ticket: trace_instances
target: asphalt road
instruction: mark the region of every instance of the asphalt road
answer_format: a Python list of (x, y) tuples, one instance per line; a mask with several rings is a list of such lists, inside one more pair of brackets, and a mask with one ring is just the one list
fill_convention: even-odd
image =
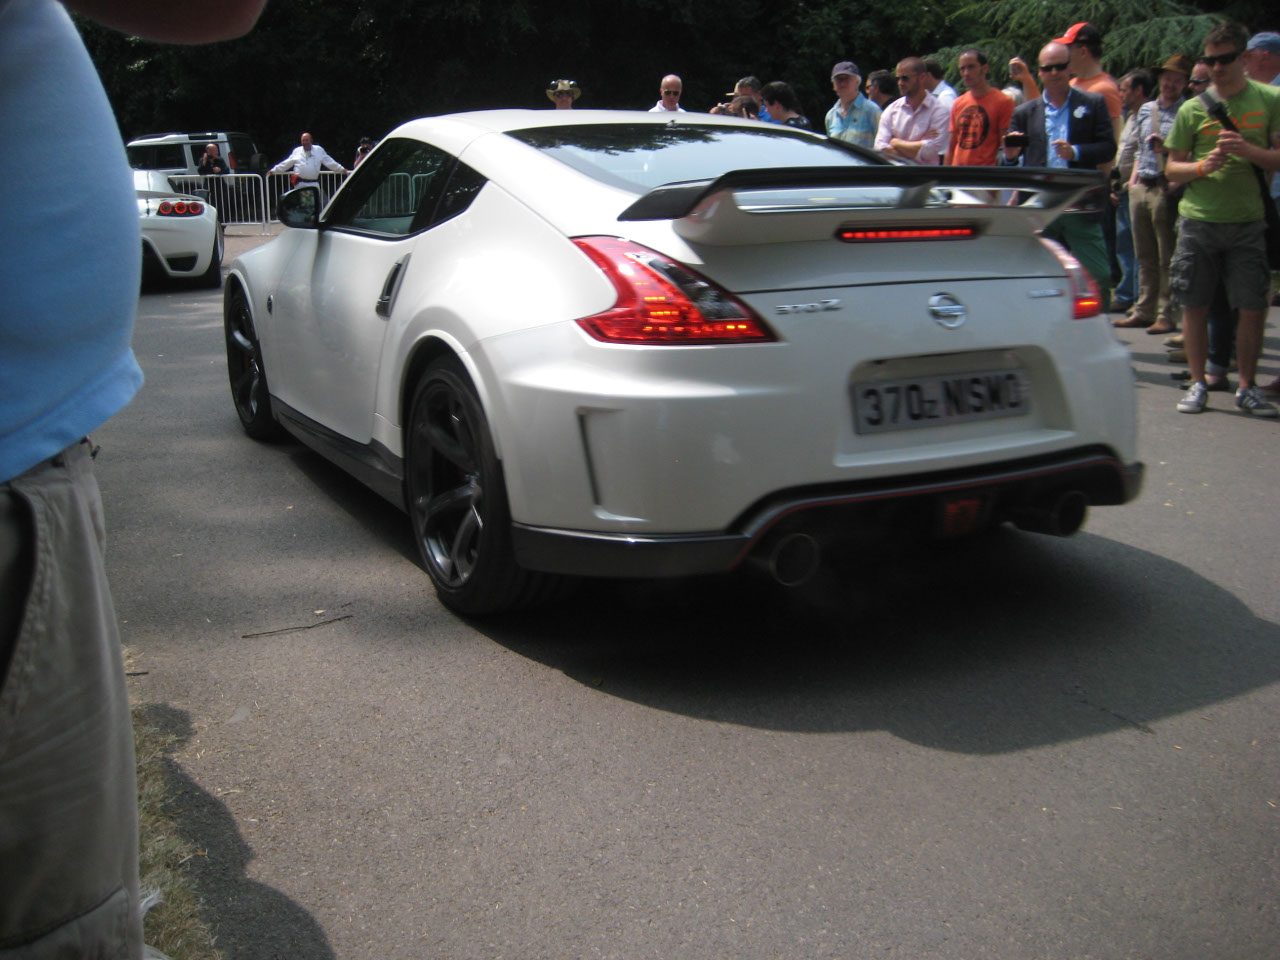
[[(1218, 393), (1204, 416), (1181, 416), (1159, 339), (1132, 330), (1147, 486), (1137, 503), (1092, 512), (1085, 532), (1068, 541), (1015, 532), (899, 559), (867, 555), (864, 569), (791, 596), (755, 583), (595, 584), (561, 607), (492, 623), (467, 623), (440, 607), (416, 561), (403, 516), (302, 446), (257, 444), (242, 435), (228, 396), (218, 295), (178, 290), (143, 295), (134, 346), (149, 380), (137, 400), (95, 436), (109, 527), (109, 564), (122, 632), (137, 660), (133, 691), (180, 735), (173, 773), (183, 829), (200, 850), (193, 868), (227, 958), (902, 958), (1273, 960), (1280, 951), (1280, 588), (1280, 423), (1245, 419)], [(1275, 311), (1263, 373), (1280, 373)]]

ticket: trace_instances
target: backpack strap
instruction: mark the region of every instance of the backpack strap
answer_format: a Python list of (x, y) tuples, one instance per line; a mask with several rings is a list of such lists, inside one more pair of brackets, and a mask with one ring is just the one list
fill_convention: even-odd
[[(1239, 132), (1228, 112), (1224, 101), (1213, 99), (1207, 90), (1200, 93), (1198, 97), (1209, 115), (1218, 121), (1226, 129), (1232, 132)], [(1264, 171), (1250, 160), (1249, 164), (1254, 173), (1263, 197), (1264, 205), (1272, 201), (1270, 195)]]
[(1225, 107), (1225, 103), (1212, 97), (1207, 90), (1200, 93), (1198, 97), (1209, 116), (1219, 121), (1223, 127), (1232, 132), (1239, 132)]

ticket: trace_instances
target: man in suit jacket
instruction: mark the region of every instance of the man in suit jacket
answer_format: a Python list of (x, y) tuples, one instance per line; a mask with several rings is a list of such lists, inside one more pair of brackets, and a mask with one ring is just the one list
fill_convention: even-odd
[[(1014, 110), (1008, 134), (1026, 134), (1026, 148), (1006, 144), (1006, 162), (1017, 162), (1020, 158), (1026, 167), (1068, 167), (1076, 169), (1096, 169), (1111, 162), (1116, 154), (1116, 140), (1104, 97), (1071, 87), (1069, 76), (1070, 52), (1066, 46), (1052, 41), (1040, 51), (1038, 63), (1043, 92), (1041, 97), (1025, 102)], [(1106, 202), (1105, 186), (1100, 184), (1096, 196), (1091, 192), (1086, 199), (1095, 212), (1063, 214), (1043, 229), (1043, 235), (1064, 244), (1097, 282), (1105, 310), (1109, 309), (1110, 267), (1100, 217), (1101, 204)]]

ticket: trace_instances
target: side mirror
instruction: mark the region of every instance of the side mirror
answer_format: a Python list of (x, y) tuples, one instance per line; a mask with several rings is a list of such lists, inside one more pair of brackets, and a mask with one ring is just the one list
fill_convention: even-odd
[(319, 187), (312, 185), (295, 187), (281, 195), (278, 204), (279, 219), (283, 225), (292, 228), (317, 229), (321, 204)]

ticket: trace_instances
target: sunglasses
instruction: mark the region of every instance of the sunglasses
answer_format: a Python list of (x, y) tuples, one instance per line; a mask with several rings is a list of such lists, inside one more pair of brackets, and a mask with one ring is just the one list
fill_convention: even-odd
[(678, 90), (663, 90), (662, 93), (664, 95), (679, 96), (682, 91)]
[(1067, 70), (1069, 67), (1069, 62), (1060, 62), (1062, 63), (1039, 64), (1038, 69), (1042, 72), (1054, 72)]
[(1199, 79), (1195, 79), (1193, 78), (1188, 81), (1190, 85), (1204, 85), (1210, 82), (1209, 78)]
[(1232, 52), (1224, 54), (1211, 56), (1209, 55), (1201, 56), (1197, 62), (1205, 65), (1211, 67), (1218, 65), (1224, 66), (1233, 62), (1240, 56), (1243, 51), (1237, 50)]
[(895, 76), (896, 81), (900, 83), (909, 81), (918, 75), (901, 75)]

